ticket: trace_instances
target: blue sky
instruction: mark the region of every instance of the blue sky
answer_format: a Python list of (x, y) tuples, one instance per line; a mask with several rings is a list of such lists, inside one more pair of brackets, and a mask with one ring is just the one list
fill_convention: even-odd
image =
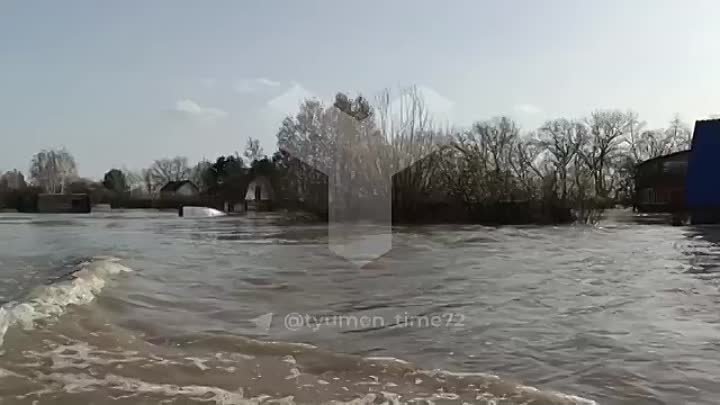
[(293, 99), (307, 94), (330, 99), (336, 90), (374, 94), (382, 89), (417, 85), (428, 90), (431, 105), (452, 106), (452, 117), (459, 125), (501, 114), (513, 115), (528, 130), (555, 116), (580, 117), (597, 108), (634, 108), (651, 127), (664, 126), (676, 112), (690, 122), (720, 111), (719, 47), (720, 29), (712, 18), (719, 7), (712, 1), (627, 0), (623, 1), (457, 1), (447, 2), (410, 0), (349, 2), (303, 0), (248, 2), (132, 1), (104, 2), (67, 0), (62, 2), (4, 1), (0, 6), (0, 169), (27, 169), (32, 155), (41, 149), (64, 146), (75, 155), (81, 175), (98, 178), (111, 167), (144, 168), (157, 158), (184, 155), (194, 161), (242, 150), (248, 135), (262, 140), (266, 153), (275, 149), (274, 135), (284, 112), (294, 106)]

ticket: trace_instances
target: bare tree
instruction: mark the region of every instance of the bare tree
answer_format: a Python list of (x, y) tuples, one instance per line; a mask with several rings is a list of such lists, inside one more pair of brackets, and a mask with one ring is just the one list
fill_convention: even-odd
[(510, 162), (513, 147), (520, 133), (519, 128), (514, 121), (506, 117), (497, 117), (490, 120), (475, 123), (469, 135), (471, 139), (478, 143), (480, 153), (484, 158), (484, 169), (493, 175), (487, 178), (486, 185), (494, 199), (506, 199), (511, 197), (511, 180), (512, 176)]
[(142, 182), (146, 194), (151, 197), (154, 197), (158, 188), (154, 180), (150, 169), (143, 169), (140, 173), (142, 177)]
[(551, 161), (559, 178), (560, 188), (560, 196), (563, 201), (567, 201), (569, 184), (568, 179), (568, 171), (578, 152), (582, 142), (587, 138), (586, 127), (580, 122), (561, 118), (546, 122), (540, 129), (539, 134), (539, 141), (543, 148), (548, 152), (550, 161)]
[(623, 141), (632, 120), (632, 113), (626, 113), (616, 110), (601, 110), (593, 112), (586, 122), (589, 134), (587, 142), (583, 144), (579, 150), (581, 156), (592, 173), (596, 196), (607, 199), (610, 188), (607, 183), (612, 173), (608, 173), (612, 168), (612, 160)]
[(145, 171), (143, 170), (137, 171), (125, 169), (121, 169), (125, 174), (125, 179), (130, 192), (130, 196), (139, 197), (149, 195), (148, 190), (145, 184), (144, 177)]
[(482, 172), (480, 159), (473, 159), (473, 155), (477, 152), (471, 148), (467, 148), (462, 145), (463, 136), (460, 134), (456, 134), (458, 141), (453, 143), (449, 146), (442, 147), (440, 151), (439, 170), (444, 185), (450, 196), (462, 202), (468, 207), (472, 204), (477, 203), (480, 199), (480, 194), (482, 178), (479, 174)]
[(145, 173), (144, 177), (149, 193), (152, 194), (160, 187), (169, 182), (174, 181), (188, 180), (191, 172), (189, 167), (187, 157), (178, 157), (156, 160)]
[(48, 193), (64, 193), (68, 184), (73, 180), (78, 177), (75, 161), (72, 155), (66, 149), (57, 149), (53, 150), (44, 150), (33, 156), (30, 167), (30, 177), (34, 183)]
[(638, 160), (636, 158), (636, 163), (673, 152), (676, 147), (676, 143), (669, 131), (662, 129), (657, 129), (653, 130), (643, 131), (641, 139), (641, 144), (643, 147), (643, 153)]
[(424, 101), (416, 87), (401, 90), (398, 97), (393, 102), (393, 95), (388, 89), (378, 96), (375, 109), (368, 115), (362, 105), (354, 109), (364, 116), (374, 115), (377, 123), (377, 132), (373, 137), (376, 141), (368, 144), (375, 145), (376, 164), (380, 170), (379, 176), (385, 177), (393, 176), (393, 206), (400, 210), (413, 210), (418, 201), (424, 201), (433, 191), (433, 186), (437, 186), (437, 182), (440, 166), (438, 162), (442, 155), (438, 149), (448, 138), (447, 131), (435, 127), (430, 117)]
[(331, 172), (335, 138), (333, 134), (330, 116), (334, 113), (334, 109), (330, 110), (317, 100), (306, 100), (300, 107), (299, 112), (294, 116), (288, 116), (283, 120), (277, 135), (278, 146), (282, 153), (280, 157), (288, 168), (286, 181), (292, 184), (292, 191), (305, 206), (320, 211), (327, 209), (327, 180), (325, 174)]
[(258, 139), (256, 139), (249, 137), (247, 141), (246, 148), (244, 155), (248, 161), (248, 165), (254, 161), (263, 159), (264, 155), (263, 150)]
[(532, 199), (539, 196), (536, 194), (542, 187), (541, 182), (545, 176), (539, 165), (542, 163), (540, 157), (543, 152), (543, 146), (539, 141), (536, 134), (531, 133), (523, 136), (519, 136), (514, 142), (512, 148), (509, 163), (514, 175), (523, 191), (522, 199)]
[(202, 191), (206, 191), (210, 185), (208, 181), (208, 171), (212, 169), (214, 163), (204, 160), (197, 163), (190, 171), (190, 180)]
[[(506, 117), (500, 117), (475, 123), (471, 130), (458, 133), (453, 137), (451, 148), (445, 151), (443, 166), (444, 178), (458, 187), (462, 184), (472, 189), (464, 190), (456, 190), (456, 194), (469, 203), (473, 201), (495, 201), (512, 198), (517, 191), (517, 182), (528, 184), (529, 177), (524, 175), (520, 180), (516, 175), (521, 169), (535, 170), (534, 162), (540, 151), (533, 143), (521, 138), (519, 129), (515, 122)], [(459, 182), (453, 181), (455, 177)]]
[(644, 160), (646, 142), (644, 140), (644, 136), (642, 136), (648, 132), (643, 130), (647, 123), (639, 120), (637, 112), (628, 112), (628, 132), (625, 140), (629, 151), (634, 161), (638, 162)]
[(672, 120), (670, 121), (668, 129), (666, 131), (666, 137), (673, 151), (679, 151), (689, 149), (692, 141), (692, 132), (687, 124), (681, 120), (679, 114), (676, 114)]
[(631, 118), (629, 126), (629, 133), (626, 140), (627, 142), (628, 153), (632, 161), (636, 164), (645, 160), (678, 151), (689, 149), (692, 135), (689, 126), (685, 123), (676, 115), (670, 122), (669, 127), (665, 129), (637, 130)]
[(572, 175), (573, 183), (573, 187), (571, 193), (571, 197), (576, 214), (577, 220), (582, 223), (591, 223), (595, 222), (601, 212), (590, 200), (593, 194), (594, 174), (586, 164), (585, 160), (580, 153), (576, 153), (570, 171)]

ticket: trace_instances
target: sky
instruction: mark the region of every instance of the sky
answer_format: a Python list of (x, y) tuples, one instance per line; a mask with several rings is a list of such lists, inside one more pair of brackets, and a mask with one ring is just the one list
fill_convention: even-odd
[(300, 100), (308, 96), (330, 101), (337, 91), (373, 96), (384, 90), (419, 86), (429, 107), (446, 113), (459, 126), (503, 114), (515, 118), (524, 129), (533, 129), (549, 118), (580, 118), (599, 108), (635, 109), (651, 128), (665, 126), (676, 113), (690, 123), (720, 112), (720, 27), (715, 20), (718, 5), (714, 1), (624, 0), (585, 1), (561, 0), (464, 1), (408, 0), (348, 2), (310, 0), (222, 1), (204, 2), (177, 0), (104, 2), (72, 0), (59, 2), (8, 0), (0, 3), (0, 170), (18, 169), (27, 172), (32, 155), (45, 148), (65, 147), (75, 156), (81, 176), (99, 179), (109, 168), (145, 169), (156, 159), (181, 155), (195, 161), (243, 151), (248, 136), (260, 139), (266, 153), (276, 150), (276, 132), (284, 115), (295, 113)]

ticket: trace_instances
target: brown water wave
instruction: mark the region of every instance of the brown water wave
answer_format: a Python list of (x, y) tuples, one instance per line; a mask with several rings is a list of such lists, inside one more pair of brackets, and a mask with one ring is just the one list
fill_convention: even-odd
[[(24, 302), (48, 317), (33, 319), (31, 331), (20, 321), (9, 327), (0, 362), (0, 399), (9, 403), (107, 403), (106, 396), (122, 403), (304, 403), (341, 402), (414, 403), (572, 403), (579, 400), (551, 392), (569, 393), (611, 405), (717, 404), (720, 367), (718, 332), (720, 325), (720, 229), (607, 223), (596, 226), (486, 228), (472, 225), (394, 228), (393, 250), (362, 270), (332, 255), (321, 226), (281, 225), (248, 217), (198, 220), (147, 214), (77, 217), (80, 227), (53, 215), (42, 220), (57, 223), (16, 225), (0, 229), (0, 295), (21, 310)], [(56, 285), (69, 282), (66, 264), (97, 255), (117, 256), (134, 272), (103, 279), (103, 291), (74, 295), (79, 301), (72, 304)], [(283, 327), (283, 314), (301, 313), (318, 322), (343, 317), (377, 317), (385, 321), (380, 327), (312, 323), (299, 328)], [(404, 315), (462, 320), (442, 327), (403, 327), (395, 318)], [(32, 290), (52, 292), (66, 304), (33, 307)], [(268, 329), (260, 332), (252, 320), (272, 312), (276, 319)]]
[(128, 330), (109, 322), (110, 317), (96, 306), (76, 307), (54, 322), (34, 330), (13, 329), (8, 332), (5, 352), (0, 359), (0, 396), (18, 404), (50, 404), (105, 403), (109, 399), (118, 404), (325, 404), (437, 404), (550, 405), (591, 404), (595, 402), (573, 396), (539, 390), (488, 374), (476, 373), (456, 373), (440, 370), (422, 370), (400, 359), (363, 357), (330, 352), (307, 344), (265, 341), (227, 334), (199, 334), (180, 336), (157, 336), (150, 330)]
[(0, 310), (1, 330), (6, 339), (0, 362), (0, 397), (19, 404), (99, 403), (108, 398), (119, 404), (167, 403), (264, 404), (393, 404), (416, 403), (451, 404), (455, 403), (560, 405), (594, 403), (578, 397), (539, 390), (483, 373), (456, 373), (440, 370), (423, 370), (407, 362), (393, 358), (365, 357), (331, 352), (308, 344), (266, 341), (225, 333), (174, 334), (163, 336), (150, 324), (137, 320), (133, 331), (113, 322), (114, 314), (124, 311), (122, 300), (110, 300), (96, 304), (102, 290), (117, 274), (132, 271), (113, 258), (98, 258), (78, 263), (75, 270), (64, 278), (34, 289), (23, 301), (7, 303)]

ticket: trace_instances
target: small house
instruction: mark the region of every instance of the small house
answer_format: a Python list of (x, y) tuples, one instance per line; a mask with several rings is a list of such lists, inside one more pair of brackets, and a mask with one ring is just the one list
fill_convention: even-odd
[(690, 151), (686, 150), (653, 158), (640, 163), (635, 167), (635, 193), (634, 206), (641, 212), (676, 212), (684, 210), (686, 206), (685, 190)]
[(76, 193), (78, 194), (39, 194), (37, 197), (37, 211), (40, 213), (91, 213), (91, 204), (90, 197), (86, 194)]
[(162, 199), (185, 199), (197, 197), (199, 194), (199, 189), (193, 182), (186, 180), (180, 181), (170, 181), (160, 189), (160, 195)]
[(249, 183), (245, 197), (245, 201), (247, 210), (264, 211), (268, 211), (272, 210), (272, 203), (274, 196), (273, 188), (269, 179), (265, 176), (257, 176)]

